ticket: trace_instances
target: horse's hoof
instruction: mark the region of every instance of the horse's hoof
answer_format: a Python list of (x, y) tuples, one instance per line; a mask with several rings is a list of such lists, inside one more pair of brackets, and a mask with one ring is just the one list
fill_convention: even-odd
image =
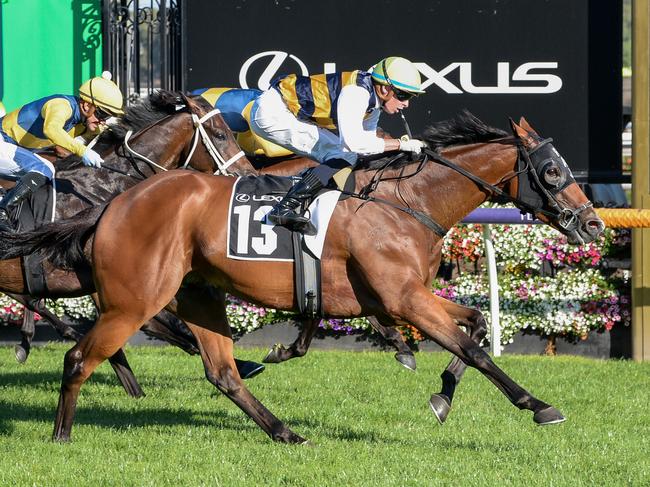
[(395, 359), (402, 365), (406, 368), (412, 371), (416, 371), (416, 361), (414, 355), (411, 353), (399, 352), (395, 354)]
[(264, 363), (278, 363), (282, 362), (282, 361), (279, 356), (279, 350), (283, 348), (284, 347), (280, 344), (274, 344), (269, 351), (262, 361)]
[(27, 359), (29, 354), (29, 350), (25, 349), (24, 347), (20, 345), (16, 345), (15, 348), (15, 357), (17, 361), (17, 362), (22, 364), (26, 362)]
[(239, 374), (242, 379), (249, 379), (254, 377), (262, 373), (265, 369), (265, 365), (250, 361), (243, 361), (238, 369)]
[(289, 444), (308, 445), (312, 444), (306, 439), (287, 429), (283, 432), (276, 434), (271, 434), (271, 439), (276, 442)]
[(436, 418), (441, 425), (445, 422), (451, 408), (451, 404), (449, 400), (445, 395), (439, 394), (433, 394), (430, 399), (429, 404), (431, 409), (436, 417)]
[(534, 421), (539, 425), (548, 425), (561, 423), (565, 421), (566, 419), (561, 413), (560, 411), (551, 406), (550, 406), (538, 411), (534, 415)]

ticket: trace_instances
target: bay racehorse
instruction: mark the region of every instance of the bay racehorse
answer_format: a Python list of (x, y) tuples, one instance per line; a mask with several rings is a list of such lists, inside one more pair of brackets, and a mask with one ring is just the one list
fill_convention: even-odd
[[(239, 148), (223, 118), (208, 105), (184, 97), (178, 93), (159, 91), (140, 104), (127, 108), (125, 116), (103, 132), (94, 147), (106, 159), (101, 169), (84, 167), (79, 157), (71, 156), (56, 163), (56, 219), (65, 219), (86, 208), (105, 203), (113, 197), (154, 174), (179, 167), (185, 167), (208, 173), (257, 174)], [(90, 276), (53, 270), (46, 275), (47, 293), (39, 297), (29, 296), (21, 261), (17, 259), (0, 261), (0, 290), (48, 319), (64, 338), (80, 339), (80, 335), (46, 308), (39, 298), (44, 297), (56, 298), (84, 295), (89, 285), (92, 293), (92, 280)], [(136, 396), (142, 394), (123, 353), (119, 351), (117, 356), (110, 360), (127, 392)], [(33, 330), (33, 320), (28, 321), (23, 342), (17, 348), (17, 357), (21, 362), (27, 358)], [(153, 335), (157, 334), (156, 322), (152, 322)]]
[[(444, 232), (484, 201), (509, 201), (564, 233), (570, 243), (590, 243), (602, 233), (604, 225), (573, 178), (569, 168), (548, 139), (543, 139), (523, 120), (512, 124), (514, 138), (467, 115), (425, 131), (425, 139), (435, 150), (416, 162), (389, 156), (356, 169), (356, 196), (339, 203), (331, 219), (322, 258), (323, 313), (338, 318), (374, 315), (392, 325), (408, 323), (456, 356), (446, 371), (455, 378), (468, 365), (476, 368), (498, 387), (516, 407), (532, 411), (536, 424), (554, 424), (565, 420), (560, 411), (532, 395), (503, 372), (479, 346), (473, 333), (469, 336), (458, 327), (459, 307), (431, 293), (431, 283), (440, 260)], [(141, 324), (165, 306), (184, 319), (198, 336), (207, 378), (275, 440), (294, 443), (306, 441), (283, 424), (248, 391), (237, 372), (232, 353), (233, 345), (225, 311), (225, 291), (261, 305), (284, 310), (297, 309), (292, 264), (284, 262), (257, 262), (226, 258), (227, 213), (234, 179), (204, 176), (198, 173), (174, 172), (155, 176), (114, 199), (97, 222), (97, 215), (82, 216), (49, 228), (48, 241), (66, 235), (58, 250), (62, 257), (79, 257), (81, 247), (91, 254), (101, 314), (94, 328), (65, 355), (63, 377), (53, 436), (55, 440), (69, 440), (80, 387), (100, 363), (117, 351)], [(445, 417), (451, 406), (451, 395), (434, 394), (428, 402), (437, 417)], [(443, 391), (455, 387), (443, 380)]]

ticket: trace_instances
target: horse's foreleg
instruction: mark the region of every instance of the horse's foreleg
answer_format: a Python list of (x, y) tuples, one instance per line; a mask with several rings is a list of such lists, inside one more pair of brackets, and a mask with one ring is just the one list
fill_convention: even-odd
[(309, 318), (305, 318), (297, 320), (301, 325), (299, 334), (295, 341), (287, 348), (280, 344), (275, 344), (268, 353), (263, 360), (264, 363), (279, 363), (294, 358), (304, 356), (307, 352), (320, 323), (320, 318), (313, 319)]
[(255, 422), (272, 440), (287, 443), (304, 443), (306, 440), (293, 432), (276, 417), (254, 396), (248, 391), (238, 373), (232, 354), (232, 338), (214, 333), (192, 325), (188, 319), (187, 324), (191, 327), (198, 341), (204, 366), (207, 380), (215, 386)]
[[(538, 399), (520, 386), (499, 368), (484, 350), (455, 324), (453, 320), (443, 307), (426, 288), (420, 285), (413, 285), (413, 292), (401, 293), (406, 297), (397, 308), (401, 318), (411, 323), (421, 331), (429, 336), (437, 343), (460, 358), (464, 363), (477, 369), (496, 385), (509, 399), (516, 406), (520, 409), (527, 409), (534, 412), (534, 421), (539, 424), (549, 424), (561, 422), (565, 419), (558, 410)], [(436, 413), (434, 404), (431, 409)]]
[(225, 309), (225, 296), (222, 291), (204, 287), (184, 287), (177, 293), (175, 302), (171, 305), (175, 314), (182, 318), (190, 328), (196, 338), (204, 365), (206, 378), (241, 409), (275, 441), (290, 443), (304, 443), (305, 439), (295, 434), (288, 428), (248, 391), (240, 377), (233, 356), (233, 345)]
[(413, 371), (416, 371), (416, 362), (414, 354), (404, 340), (401, 334), (393, 326), (384, 326), (374, 315), (366, 318), (374, 329), (383, 337), (386, 342), (394, 347), (397, 351), (395, 355), (395, 359), (406, 368)]

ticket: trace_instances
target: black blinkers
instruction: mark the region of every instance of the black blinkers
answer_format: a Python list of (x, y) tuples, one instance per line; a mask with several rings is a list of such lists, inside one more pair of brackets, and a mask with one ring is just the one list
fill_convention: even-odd
[(519, 177), (518, 186), (518, 198), (530, 205), (541, 209), (544, 205), (542, 194), (547, 197), (547, 203), (554, 203), (554, 196), (575, 182), (572, 172), (561, 155), (552, 145), (552, 139), (544, 139), (536, 148), (529, 152), (524, 153), (525, 149), (521, 148), (518, 166)]

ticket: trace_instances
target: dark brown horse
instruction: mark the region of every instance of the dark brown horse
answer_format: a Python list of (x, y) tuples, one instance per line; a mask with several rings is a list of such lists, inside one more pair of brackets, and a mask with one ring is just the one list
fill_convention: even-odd
[[(82, 210), (105, 202), (153, 174), (183, 166), (211, 174), (222, 169), (232, 174), (257, 174), (255, 170), (241, 152), (223, 118), (208, 105), (188, 99), (177, 93), (161, 91), (152, 95), (142, 104), (129, 108), (123, 118), (101, 135), (94, 148), (106, 158), (102, 169), (84, 167), (78, 157), (72, 156), (57, 162), (56, 186), (57, 190), (56, 219), (66, 219)], [(29, 296), (20, 259), (0, 261), (0, 290), (46, 317), (65, 338), (80, 339), (78, 333), (47, 310), (37, 297)], [(45, 296), (51, 298), (82, 295), (93, 291), (91, 276), (80, 273), (69, 273), (53, 270), (46, 275), (48, 292)], [(124, 353), (120, 351), (110, 362), (128, 393), (138, 396), (142, 394), (129, 368)], [(33, 321), (28, 318), (22, 344), (17, 347), (17, 358), (22, 361), (26, 360), (33, 331)]]
[[(443, 380), (443, 393), (433, 395), (429, 404), (440, 420), (449, 412), (453, 389), (466, 364), (476, 368), (497, 386), (517, 408), (531, 410), (537, 424), (554, 424), (565, 420), (558, 410), (533, 396), (507, 376), (477, 344), (481, 316), (431, 294), (431, 282), (440, 261), (442, 240), (446, 230), (486, 200), (512, 201), (523, 210), (533, 213), (565, 234), (572, 243), (592, 242), (605, 228), (559, 154), (547, 140), (543, 140), (523, 121), (514, 125), (514, 138), (467, 115), (428, 130), (426, 140), (437, 150), (421, 161), (399, 163), (395, 157), (379, 160), (356, 172), (358, 192), (365, 197), (340, 201), (331, 220), (322, 259), (323, 309), (327, 317), (379, 316), (383, 323), (412, 325), (458, 357), (447, 367), (448, 381)], [(116, 352), (141, 324), (165, 306), (189, 323), (198, 338), (207, 378), (276, 441), (303, 442), (250, 393), (238, 376), (232, 355), (233, 345), (225, 313), (224, 292), (229, 292), (267, 307), (290, 310), (297, 308), (291, 263), (231, 260), (226, 257), (227, 211), (234, 180), (181, 172), (155, 176), (114, 199), (97, 223), (91, 218), (60, 223), (60, 232), (50, 227), (50, 239), (73, 234), (78, 245), (86, 242), (86, 252), (92, 252), (95, 280), (102, 314), (94, 328), (66, 354), (61, 391), (54, 431), (54, 440), (67, 440), (70, 436), (80, 387), (102, 361)], [(457, 325), (469, 325), (472, 336), (465, 334)], [(181, 287), (183, 280), (200, 284)], [(94, 238), (86, 239), (94, 228)]]

